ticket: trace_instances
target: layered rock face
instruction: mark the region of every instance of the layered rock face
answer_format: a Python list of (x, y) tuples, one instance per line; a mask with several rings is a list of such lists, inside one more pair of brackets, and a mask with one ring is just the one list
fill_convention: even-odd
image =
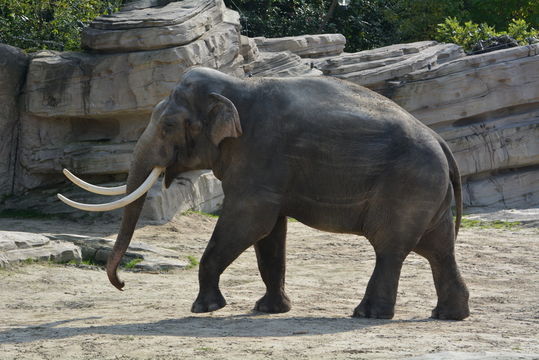
[[(146, 125), (153, 107), (169, 94), (187, 68), (196, 65), (211, 67), (236, 76), (244, 76), (244, 60), (240, 53), (239, 15), (225, 7), (222, 0), (185, 0), (148, 8), (132, 7), (113, 15), (98, 18), (84, 31), (82, 44), (89, 52), (73, 52), (63, 53), (44, 51), (33, 56), (29, 65), (24, 90), (23, 104), (19, 124), (22, 135), (19, 139), (19, 166), (14, 180), (16, 193), (65, 182), (61, 175), (62, 168), (72, 169), (75, 173), (95, 182), (110, 182), (123, 181), (128, 171), (133, 147)], [(150, 218), (170, 218), (176, 210), (169, 205), (157, 205), (149, 201), (148, 208), (157, 210), (159, 215), (146, 211)], [(169, 194), (163, 196), (171, 203), (179, 201)], [(180, 196), (183, 190), (176, 188), (176, 195)], [(164, 215), (162, 208), (170, 210)], [(202, 202), (211, 200), (203, 198)]]
[(418, 70), (435, 66), (464, 56), (463, 50), (455, 44), (440, 44), (434, 41), (423, 41), (414, 43), (393, 45), (376, 49), (339, 55), (317, 61), (317, 65), (325, 75), (333, 76), (357, 83), (375, 90), (382, 89), (386, 86), (386, 82)]
[[(226, 8), (221, 0), (141, 0), (129, 4), (118, 14), (97, 18), (84, 32), (82, 46), (89, 51), (60, 53), (45, 51), (29, 56), (14, 48), (0, 45), (1, 76), (0, 101), (4, 111), (0, 112), (0, 172), (0, 195), (30, 193), (23, 198), (6, 201), (1, 205), (54, 213), (73, 212), (53, 197), (59, 188), (69, 196), (80, 201), (97, 202), (96, 196), (82, 192), (66, 181), (61, 173), (64, 166), (90, 182), (113, 185), (124, 181), (129, 168), (133, 146), (145, 127), (155, 104), (168, 95), (188, 67), (195, 65), (208, 66), (236, 76), (333, 76), (364, 85), (393, 99), (445, 138), (454, 152), (464, 177), (465, 201), (468, 206), (497, 207), (525, 207), (539, 204), (539, 147), (538, 143), (539, 105), (539, 65), (538, 44), (469, 57), (455, 44), (441, 44), (431, 41), (397, 45), (355, 53), (343, 53), (345, 38), (338, 33), (274, 39), (260, 38), (251, 39), (240, 35), (239, 14)], [(183, 175), (167, 190), (162, 189), (159, 181), (150, 192), (143, 213), (144, 217), (156, 220), (168, 220), (178, 211), (194, 208), (205, 211), (214, 211), (222, 201), (220, 183), (207, 171)]]
[(459, 165), (465, 186), (465, 205), (473, 207), (526, 207), (539, 205), (539, 43), (485, 54), (461, 58), (433, 68), (408, 74), (387, 86), (382, 92), (394, 100), (440, 134), (449, 144)]

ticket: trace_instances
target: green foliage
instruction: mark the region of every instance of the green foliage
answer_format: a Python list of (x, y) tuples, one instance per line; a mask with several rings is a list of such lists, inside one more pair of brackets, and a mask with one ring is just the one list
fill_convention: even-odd
[(485, 40), (493, 36), (508, 35), (518, 41), (521, 45), (528, 44), (527, 38), (539, 36), (539, 32), (532, 27), (523, 19), (513, 19), (507, 27), (508, 31), (497, 32), (495, 28), (485, 23), (477, 24), (471, 21), (467, 21), (461, 24), (457, 18), (451, 17), (447, 17), (444, 22), (438, 25), (437, 32), (434, 38), (439, 41), (456, 43), (468, 51), (480, 40)]
[(522, 223), (517, 221), (513, 222), (504, 221), (498, 220), (491, 221), (475, 220), (466, 218), (462, 218), (461, 225), (462, 228), (473, 228), (492, 229), (513, 230), (521, 228)]
[(334, 14), (322, 32), (342, 33), (347, 38), (347, 43), (345, 51), (351, 52), (380, 47), (400, 42), (401, 39), (398, 30), (398, 25), (394, 20), (394, 16), (395, 12), (391, 1), (375, 0), (352, 0), (349, 6), (345, 7), (337, 7)]
[[(244, 34), (251, 37), (259, 36), (276, 37), (323, 33), (342, 33), (347, 39), (346, 51), (355, 51), (404, 42), (432, 39), (455, 42), (469, 49), (473, 43), (493, 35), (507, 33), (520, 41), (537, 34), (533, 27), (539, 28), (539, 0), (351, 0), (348, 6), (336, 6), (336, 0), (224, 0), (228, 8), (239, 10)], [(32, 51), (40, 49), (67, 50), (78, 50), (80, 46), (80, 35), (83, 28), (97, 16), (115, 11), (125, 0), (0, 0), (0, 42), (6, 43)]]
[(509, 23), (514, 19), (522, 19), (534, 26), (539, 26), (539, 1), (535, 0), (465, 0), (465, 4), (467, 20), (470, 20), (476, 23), (487, 23), (492, 26), (501, 31), (506, 31)]
[[(357, 51), (402, 42), (428, 40), (435, 38), (444, 41), (456, 42), (469, 48), (476, 42), (497, 34), (518, 34), (517, 40), (524, 39), (527, 33), (533, 32), (532, 26), (539, 27), (539, 0), (351, 0), (350, 5), (346, 7), (337, 6), (331, 11), (332, 0), (224, 0), (228, 7), (240, 11), (244, 34), (252, 37), (256, 36), (277, 37), (321, 33), (336, 32), (344, 34), (347, 40), (347, 51)], [(497, 33), (494, 28), (502, 32)]]
[(530, 25), (523, 19), (512, 19), (511, 23), (508, 25), (507, 34), (516, 40), (523, 45), (528, 43), (527, 39), (534, 37), (539, 37), (539, 31), (535, 29)]
[(79, 263), (81, 264), (89, 266), (101, 266), (104, 265), (99, 263), (94, 259), (96, 258), (91, 257), (89, 258), (84, 259)]
[(436, 33), (438, 24), (448, 17), (459, 17), (463, 12), (464, 4), (463, 0), (449, 0), (444, 1), (434, 0), (394, 0), (392, 7), (393, 20), (399, 32), (400, 42), (427, 40), (431, 40)]
[(83, 27), (96, 17), (103, 14), (109, 14), (118, 8), (123, 0), (0, 0), (0, 42), (8, 44), (32, 51), (41, 49), (64, 50), (76, 50), (80, 48), (80, 35)]
[(442, 42), (448, 42), (457, 44), (461, 46), (466, 50), (471, 50), (472, 46), (480, 40), (484, 40), (496, 35), (495, 29), (487, 24), (476, 24), (470, 21), (465, 22), (462, 26), (455, 17), (447, 17), (444, 22), (438, 25), (437, 33), (435, 39)]
[(189, 264), (184, 268), (187, 269), (191, 269), (199, 265), (199, 262), (197, 258), (191, 255), (190, 254), (187, 258), (189, 262)]
[(216, 218), (220, 217), (216, 214), (213, 214), (200, 211), (190, 210), (188, 210), (184, 212), (183, 211), (182, 215), (196, 214), (206, 216), (212, 218)]
[(137, 264), (143, 261), (143, 259), (141, 258), (135, 258), (124, 265), (125, 268), (128, 269), (134, 269)]
[(332, 0), (225, 0), (226, 5), (232, 9), (240, 11), (243, 33), (251, 37), (261, 36), (270, 37), (277, 37), (324, 33), (342, 33), (347, 39), (347, 51), (354, 51), (386, 45), (396, 41), (395, 28), (388, 14), (392, 11), (387, 1), (379, 0), (351, 0), (350, 5), (345, 7), (337, 6), (330, 12)]

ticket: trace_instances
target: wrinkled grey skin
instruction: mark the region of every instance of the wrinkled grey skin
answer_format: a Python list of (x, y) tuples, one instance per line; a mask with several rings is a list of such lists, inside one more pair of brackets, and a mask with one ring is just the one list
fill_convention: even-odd
[[(469, 315), (467, 290), (455, 263), (454, 244), (462, 209), (459, 173), (452, 154), (441, 138), (393, 102), (365, 88), (328, 77), (240, 80), (206, 68), (195, 68), (188, 71), (169, 97), (156, 106), (150, 123), (137, 144), (128, 179), (128, 193), (138, 187), (154, 166), (166, 166), (165, 185), (185, 170), (211, 169), (222, 182), (225, 197), (222, 213), (200, 262), (199, 275), (200, 291), (192, 307), (193, 312), (213, 311), (227, 305), (219, 289), (220, 274), (245, 250), (254, 244), (261, 276), (266, 286), (266, 293), (255, 305), (256, 310), (273, 314), (290, 310), (290, 301), (284, 290), (286, 217), (290, 216), (311, 227), (330, 232), (364, 235), (376, 251), (376, 265), (362, 301), (353, 312), (356, 317), (393, 318), (400, 271), (405, 258), (412, 251), (424, 256), (431, 264), (438, 300), (431, 316), (442, 319), (463, 319)], [(107, 267), (107, 273), (112, 284), (121, 290), (123, 283), (117, 278), (117, 267), (130, 241), (145, 198), (125, 207), (121, 228)], [(455, 193), (457, 208), (457, 227), (453, 221), (450, 205)]]

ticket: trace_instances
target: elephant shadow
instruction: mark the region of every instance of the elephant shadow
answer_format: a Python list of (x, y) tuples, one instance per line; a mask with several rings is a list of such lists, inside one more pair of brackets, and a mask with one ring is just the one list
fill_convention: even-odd
[[(27, 343), (42, 340), (58, 339), (89, 335), (159, 336), (197, 337), (208, 338), (247, 337), (283, 337), (330, 334), (341, 333), (398, 323), (437, 321), (432, 319), (386, 320), (327, 317), (270, 317), (256, 313), (223, 317), (207, 316), (193, 316), (149, 322), (132, 323), (105, 325), (89, 325), (102, 317), (79, 318), (10, 329), (0, 332), (0, 344), (17, 343)], [(65, 324), (91, 321), (85, 326), (65, 326)]]

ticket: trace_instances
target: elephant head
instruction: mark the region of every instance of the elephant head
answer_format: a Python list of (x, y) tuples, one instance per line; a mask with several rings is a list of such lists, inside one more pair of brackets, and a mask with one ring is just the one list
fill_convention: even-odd
[(127, 185), (109, 188), (92, 185), (77, 178), (66, 169), (63, 173), (77, 185), (91, 192), (108, 195), (127, 194), (123, 199), (104, 204), (84, 204), (73, 201), (58, 193), (60, 200), (73, 207), (89, 211), (105, 211), (125, 207), (119, 232), (113, 250), (107, 261), (107, 274), (110, 281), (120, 291), (125, 284), (117, 277), (117, 268), (130, 242), (143, 205), (146, 194), (162, 173), (165, 173), (164, 181), (167, 188), (178, 174), (189, 170), (211, 168), (219, 155), (219, 147), (224, 138), (235, 138), (241, 136), (242, 129), (237, 108), (226, 94), (231, 93), (234, 86), (242, 82), (214, 70), (199, 68), (194, 68), (187, 72), (171, 94), (155, 106), (149, 123), (136, 144), (127, 180)]

